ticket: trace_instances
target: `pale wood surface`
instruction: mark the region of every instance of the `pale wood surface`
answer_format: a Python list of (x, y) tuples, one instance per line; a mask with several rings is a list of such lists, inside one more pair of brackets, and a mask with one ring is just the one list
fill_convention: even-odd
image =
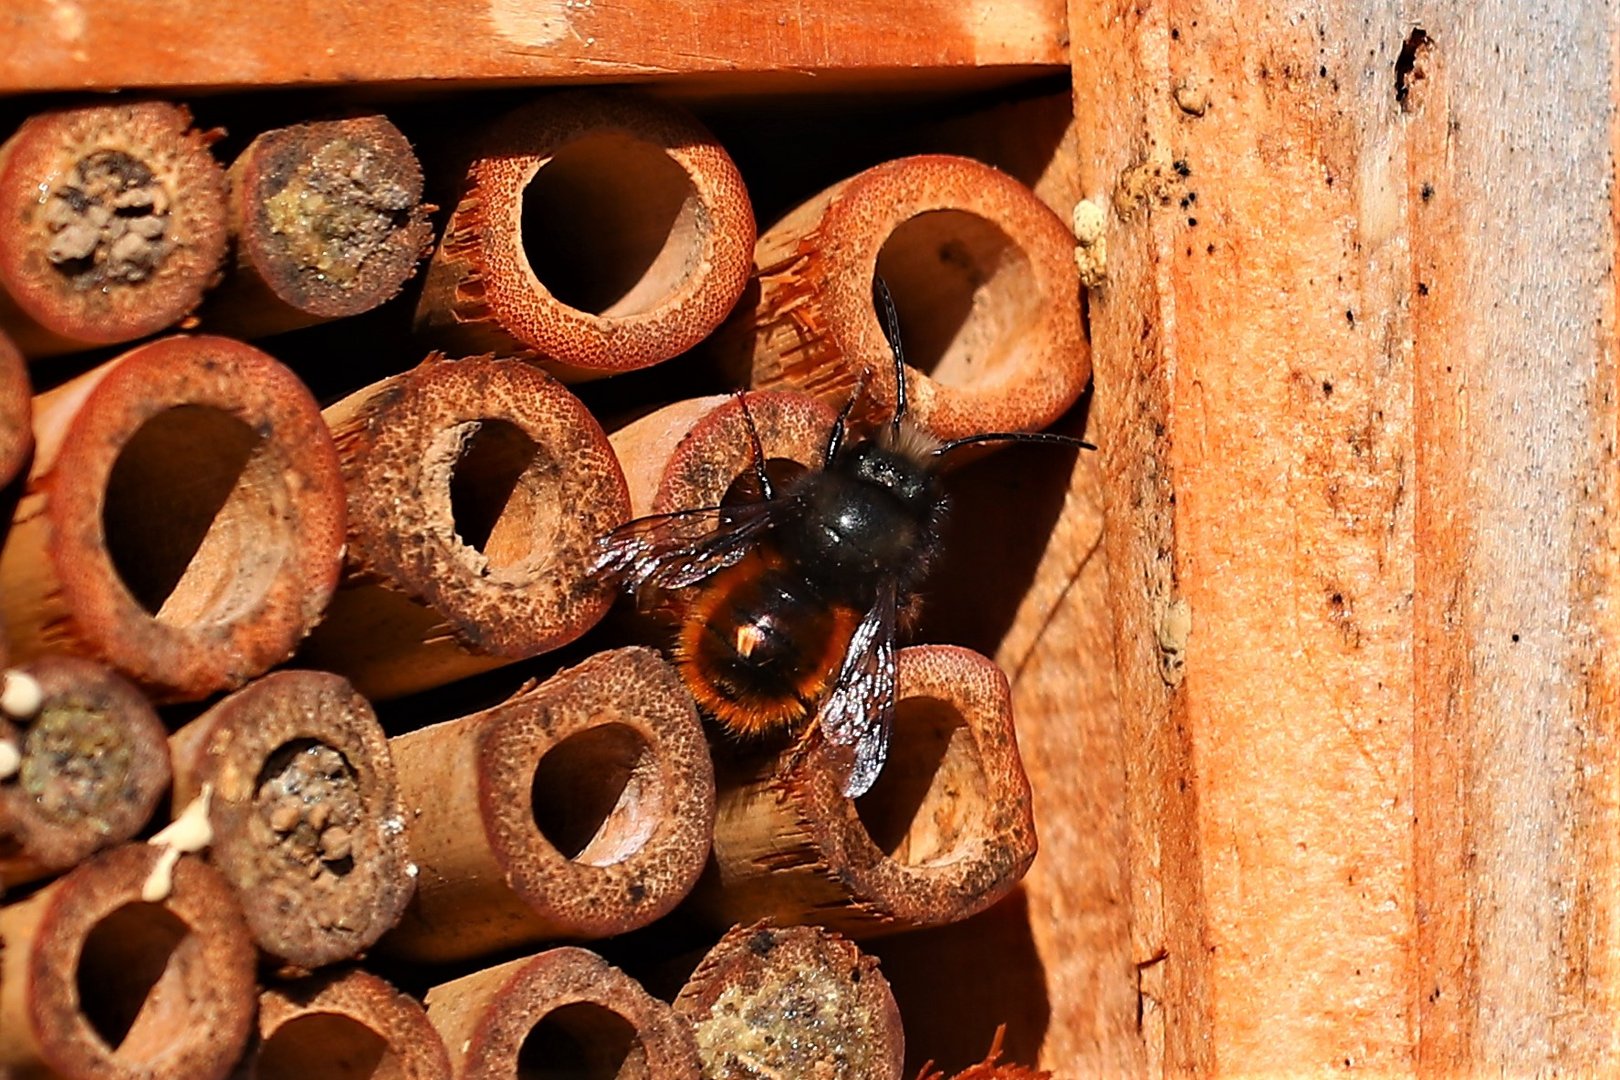
[(734, 91), (748, 75), (774, 76), (758, 84), (813, 93), (829, 75), (836, 84), (869, 81), (905, 85), (953, 71), (982, 78), (992, 70), (1060, 69), (1066, 62), (1063, 0), (921, 0), (849, 3), (815, 0), (790, 6), (761, 0), (686, 0), (661, 5), (631, 0), (460, 0), (392, 5), (373, 2), (266, 4), (250, 0), (12, 0), (0, 15), (0, 92), (45, 89), (383, 83), (598, 81), (723, 74)]
[[(1252, 8), (1189, 2), (1126, 9), (1078, 0), (1071, 7), (1083, 189), (1109, 209), (1109, 281), (1091, 302), (1098, 412), (1108, 500), (1107, 549), (1124, 709), (1132, 921), (1148, 1073), (1250, 1075), (1354, 1068), (1434, 1075), (1615, 1069), (1617, 786), (1613, 612), (1604, 601), (1615, 572), (1612, 14), (1594, 3), (1529, 14), (1517, 5), (1294, 3)], [(1432, 42), (1403, 77), (1397, 59), (1419, 25)]]

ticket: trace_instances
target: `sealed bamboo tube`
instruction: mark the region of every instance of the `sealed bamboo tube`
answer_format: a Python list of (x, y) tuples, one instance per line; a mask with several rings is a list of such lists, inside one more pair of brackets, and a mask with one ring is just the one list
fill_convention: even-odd
[(48, 655), (6, 673), (7, 690), (20, 675), (38, 689), (38, 703), (23, 716), (0, 715), (0, 742), (13, 746), (18, 756), (13, 776), (0, 776), (0, 889), (69, 868), (98, 850), (130, 840), (150, 819), (172, 776), (166, 731), (145, 697), (126, 681), (101, 664), (77, 657)]
[(601, 427), (576, 397), (544, 372), (520, 361), (479, 357), (456, 360), (432, 357), (415, 369), (372, 386), (330, 407), (326, 413), (341, 455), (349, 508), (348, 564), (346, 581), (304, 654), (310, 664), (342, 672), (368, 699), (388, 698), (431, 687), (568, 644), (598, 622), (611, 604), (611, 592), (586, 578), (597, 540), (627, 519), (630, 509), (622, 472)]
[(516, 1076), (596, 1076), (638, 1080), (695, 1080), (702, 1075), (691, 1030), (668, 1005), (652, 997), (635, 981), (588, 950), (564, 947), (510, 962), (434, 987), (426, 995), (428, 1014), (450, 1052), (455, 1076), (462, 1080), (503, 1080)]
[(347, 1080), (369, 1077), (378, 1080), (449, 1080), (452, 1074), (446, 1048), (422, 1007), (377, 976), (355, 968), (339, 973), (313, 976), (268, 988), (259, 997), (258, 1037), (238, 1071), (238, 1080)]
[(207, 858), (237, 890), (254, 940), (268, 955), (305, 970), (359, 955), (396, 923), (410, 897), (414, 881), (405, 834), (406, 823), (386, 738), (369, 704), (340, 677), (323, 672), (289, 670), (271, 673), (220, 702), (176, 733), (172, 740), (175, 773), (174, 804), (177, 813), (207, 786), (211, 791), (208, 816), (214, 837)]
[(816, 752), (738, 766), (738, 774), (720, 776), (712, 867), (692, 896), (692, 907), (711, 919), (728, 924), (770, 918), (786, 923), (817, 923), (857, 937), (958, 921), (985, 908), (1012, 889), (1034, 858), (1036, 847), (1030, 789), (1018, 755), (1005, 676), (993, 662), (964, 648), (937, 645), (906, 648), (899, 652), (899, 704), (886, 765), (872, 790), (856, 801), (841, 795), (841, 775)]
[(9, 1067), (17, 1076), (52, 1075), (74, 1080), (220, 1080), (235, 1065), (248, 1039), (254, 1008), (254, 950), (234, 895), (220, 876), (200, 860), (183, 857), (174, 869), (172, 889), (160, 902), (142, 900), (143, 888), (161, 856), (156, 847), (128, 845), (100, 854), (34, 895), (0, 910), (0, 1073)]
[(337, 582), (343, 541), (344, 497), (333, 443), (313, 398), (294, 375), (264, 353), (226, 338), (177, 336), (142, 345), (36, 399), (36, 454), (0, 563), (0, 588), (14, 661), (57, 649), (100, 658), (162, 699), (189, 700), (238, 685), (288, 657), (320, 615)]
[(875, 960), (842, 937), (816, 926), (776, 927), (763, 923), (732, 928), (709, 952), (673, 1002), (676, 1013), (692, 1025), (705, 1077), (812, 1076), (822, 1080), (898, 1080), (903, 1075), (905, 1043), (897, 1004)]
[(242, 337), (257, 337), (364, 312), (394, 298), (431, 246), (432, 231), (422, 199), (423, 175), (409, 142), (385, 116), (373, 115), (295, 125), (262, 133), (237, 157), (230, 170), (229, 221), (236, 248), (232, 273), (211, 293), (202, 317), (209, 329)]
[(431, 960), (461, 959), (548, 939), (605, 937), (638, 928), (664, 915), (688, 893), (707, 860), (713, 820), (713, 773), (696, 708), (672, 669), (651, 649), (629, 648), (601, 654), (488, 711), (390, 740), (411, 821), (410, 842), (419, 873), (416, 896), (399, 927), (383, 944), (406, 957)]
[(24, 359), (4, 333), (0, 333), (0, 487), (7, 485), (22, 469), (32, 448), (33, 440), (31, 418), (31, 388)]
[(193, 130), (186, 109), (159, 101), (64, 109), (31, 117), (0, 148), (0, 324), (26, 355), (35, 356), (133, 340), (171, 326), (191, 312), (218, 274), (226, 249), (225, 176), (207, 148), (211, 137)]
[(569, 379), (594, 378), (655, 364), (684, 352), (709, 335), (743, 294), (756, 233), (751, 205), (735, 164), (700, 122), (676, 106), (628, 93), (582, 91), (551, 95), (505, 116), (478, 138), (461, 184), (461, 194), (427, 274), (416, 317), (417, 327), (447, 348), (463, 352), (533, 352), (552, 372)]
[(836, 185), (791, 212), (759, 240), (755, 255), (760, 291), (757, 310), (725, 334), (725, 347), (750, 354), (754, 387), (794, 386), (840, 406), (863, 369), (870, 369), (869, 394), (876, 416), (891, 414), (896, 400), (890, 350), (873, 299), (873, 275), (881, 274), (894, 296), (908, 366), (907, 385), (912, 417), (945, 440), (988, 431), (1036, 430), (1053, 422), (1076, 400), (1090, 379), (1090, 354), (1080, 318), (1081, 295), (1072, 232), (1029, 189), (989, 166), (964, 158), (930, 154), (891, 161)]
[[(632, 513), (637, 516), (719, 505), (737, 481), (752, 479), (752, 447), (739, 398), (721, 395), (677, 402), (640, 418), (613, 433), (611, 441), (629, 483)], [(795, 392), (757, 391), (744, 395), (766, 457), (767, 471), (774, 481), (785, 478), (787, 470), (820, 469), (836, 414), (816, 399)]]

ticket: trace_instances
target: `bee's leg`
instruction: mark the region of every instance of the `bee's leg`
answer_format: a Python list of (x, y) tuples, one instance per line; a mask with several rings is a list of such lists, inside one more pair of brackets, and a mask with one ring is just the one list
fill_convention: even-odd
[(750, 440), (752, 452), (752, 462), (756, 481), (762, 498), (767, 501), (774, 499), (774, 492), (766, 470), (766, 459), (760, 436), (748, 405), (745, 392), (739, 391), (737, 397), (743, 416)]
[(864, 392), (867, 380), (870, 374), (870, 368), (863, 368), (859, 374), (849, 397), (841, 409), (831, 430), (824, 458), (824, 467), (830, 467), (841, 447), (845, 437), (847, 421), (856, 403)]

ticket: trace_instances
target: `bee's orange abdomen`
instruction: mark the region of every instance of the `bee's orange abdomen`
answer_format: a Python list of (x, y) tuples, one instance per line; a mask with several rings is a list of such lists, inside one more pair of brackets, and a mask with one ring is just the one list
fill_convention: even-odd
[(778, 552), (764, 546), (694, 589), (685, 609), (675, 648), (677, 666), (696, 702), (722, 726), (738, 735), (756, 735), (799, 725), (808, 719), (837, 674), (859, 618), (853, 607), (824, 598), (802, 577), (785, 568)]

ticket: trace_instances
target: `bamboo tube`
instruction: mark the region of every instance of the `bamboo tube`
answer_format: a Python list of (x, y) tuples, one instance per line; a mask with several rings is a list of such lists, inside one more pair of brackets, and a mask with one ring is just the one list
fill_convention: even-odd
[(23, 469), (33, 445), (31, 418), (32, 407), (30, 382), (23, 357), (4, 333), (0, 333), (0, 487), (7, 485)]
[[(677, 402), (644, 416), (613, 433), (610, 440), (629, 483), (632, 514), (639, 516), (719, 505), (740, 479), (752, 479), (752, 448), (741, 405), (735, 396), (720, 395)], [(744, 394), (766, 457), (768, 474), (779, 480), (789, 471), (821, 468), (836, 414), (814, 398), (793, 392), (755, 392)]]
[(262, 352), (225, 338), (177, 336), (142, 345), (36, 399), (36, 455), (0, 564), (0, 587), (14, 660), (57, 649), (85, 654), (106, 662), (163, 700), (190, 700), (241, 684), (288, 656), (318, 617), (337, 582), (343, 538), (342, 487), (332, 442), (312, 398), (293, 374)]
[(162, 101), (81, 107), (43, 113), (28, 119), (0, 149), (0, 324), (27, 356), (36, 356), (132, 340), (171, 326), (191, 312), (218, 274), (226, 246), (224, 174), (207, 149), (212, 136), (192, 130), (187, 110)]
[(10, 1067), (19, 1077), (46, 1074), (76, 1080), (217, 1080), (227, 1074), (247, 1044), (254, 1006), (254, 951), (234, 895), (221, 877), (199, 859), (183, 858), (175, 869), (172, 890), (161, 903), (142, 900), (142, 889), (161, 856), (149, 845), (127, 845), (99, 855), (27, 899), (0, 909), (0, 1071)]
[(1034, 430), (1048, 425), (1073, 404), (1090, 379), (1090, 354), (1080, 317), (1080, 288), (1070, 229), (1027, 188), (988, 165), (955, 156), (927, 155), (892, 160), (834, 186), (789, 213), (759, 240), (754, 257), (760, 289), (757, 309), (722, 336), (720, 348), (751, 369), (752, 386), (800, 388), (840, 407), (863, 369), (871, 370), (866, 418), (891, 415), (896, 401), (890, 353), (873, 301), (873, 274), (881, 274), (893, 294), (908, 362), (907, 383), (911, 417), (944, 440), (989, 431)]
[(730, 158), (696, 119), (675, 106), (633, 94), (581, 91), (548, 96), (506, 115), (477, 139), (459, 198), (426, 276), (416, 318), (418, 329), (454, 351), (508, 353), (531, 349), (554, 374), (574, 380), (601, 377), (661, 362), (692, 348), (718, 326), (744, 292), (755, 234), (752, 210), (740, 175)]
[(905, 1043), (899, 1010), (876, 961), (843, 937), (814, 926), (779, 928), (762, 923), (731, 928), (706, 956), (674, 1001), (675, 1012), (692, 1025), (706, 1077), (791, 1076), (835, 1080), (898, 1080), (904, 1073)]
[(360, 954), (396, 923), (412, 892), (414, 867), (410, 864), (403, 809), (386, 738), (369, 704), (339, 676), (313, 671), (276, 671), (213, 706), (173, 736), (175, 812), (210, 787), (209, 819), (214, 838), (207, 858), (238, 891), (251, 932), (262, 951), (298, 968), (311, 969)]
[(149, 821), (172, 776), (165, 729), (145, 698), (133, 686), (102, 665), (79, 657), (43, 656), (5, 674), (8, 685), (20, 675), (38, 687), (38, 705), (22, 717), (0, 716), (0, 742), (16, 747), (19, 758), (13, 779), (0, 778), (0, 889), (68, 868), (99, 850), (128, 840)]
[(840, 775), (817, 753), (790, 751), (782, 759), (738, 764), (733, 774), (720, 776), (712, 866), (694, 893), (691, 906), (712, 921), (730, 923), (770, 918), (786, 923), (816, 923), (858, 937), (957, 921), (985, 908), (1011, 890), (1032, 862), (1036, 847), (1030, 791), (1017, 751), (1006, 679), (994, 662), (963, 648), (937, 645), (910, 647), (899, 652), (899, 705), (885, 769), (870, 792), (853, 802), (841, 794)]
[(456, 1077), (462, 1080), (493, 1080), (519, 1076), (611, 1076), (627, 1080), (696, 1080), (701, 1074), (691, 1031), (666, 1004), (650, 996), (635, 981), (588, 950), (563, 946), (527, 959), (515, 960), (435, 987), (426, 994), (428, 1014), (449, 1049)]
[(239, 1069), (239, 1080), (347, 1080), (368, 1077), (378, 1080), (449, 1080), (452, 1074), (446, 1048), (422, 1007), (377, 976), (355, 968), (340, 973), (317, 975), (266, 989), (259, 997), (258, 1038)]
[(566, 645), (598, 622), (611, 604), (611, 591), (586, 579), (597, 540), (629, 517), (623, 474), (599, 425), (577, 398), (548, 375), (520, 361), (478, 357), (452, 361), (435, 355), (415, 369), (360, 391), (325, 411), (342, 459), (349, 504), (348, 574), (304, 656), (309, 664), (341, 672), (373, 701), (429, 688)]
[(406, 957), (433, 960), (461, 959), (548, 939), (602, 937), (626, 932), (663, 916), (688, 893), (707, 859), (713, 819), (713, 774), (696, 709), (673, 671), (651, 649), (629, 648), (598, 655), (493, 709), (390, 740), (411, 820), (410, 845), (420, 871), (416, 896), (399, 928), (383, 944)]
[(432, 245), (432, 231), (422, 199), (423, 173), (409, 142), (385, 116), (372, 115), (294, 125), (259, 134), (237, 158), (229, 170), (229, 221), (236, 248), (232, 272), (210, 296), (202, 318), (210, 329), (242, 337), (263, 336), (367, 311), (395, 297)]

